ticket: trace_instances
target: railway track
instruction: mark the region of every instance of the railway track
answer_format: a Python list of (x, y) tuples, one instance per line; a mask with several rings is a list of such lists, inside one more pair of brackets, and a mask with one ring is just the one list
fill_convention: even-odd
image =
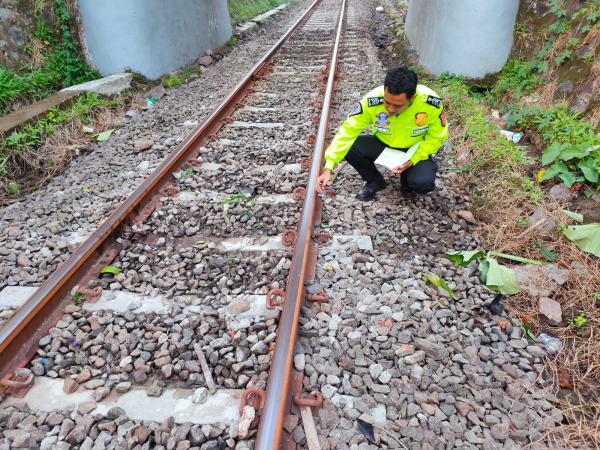
[[(30, 426), (4, 433), (13, 446), (104, 448), (191, 448), (245, 448), (254, 444), (259, 413), (262, 427), (255, 448), (275, 448), (281, 439), (283, 411), (274, 412), (268, 402), (286, 403), (292, 349), (277, 350), (296, 339), (291, 330), (278, 331), (278, 323), (289, 324), (290, 318), (277, 319), (285, 285), (296, 282), (297, 302), (304, 296), (302, 281), (287, 281), (296, 272), (303, 272), (306, 249), (292, 251), (295, 241), (306, 246), (311, 238), (315, 195), (302, 212), (307, 173), (313, 146), (324, 147), (329, 102), (335, 73), (335, 60), (344, 22), (345, 1), (318, 0), (214, 112), (25, 303), (0, 327), (0, 368), (6, 399), (2, 405), (9, 429), (17, 418), (28, 418)], [(98, 275), (101, 268), (119, 268), (106, 277)], [(279, 386), (280, 391), (265, 398), (264, 389)], [(300, 219), (304, 221), (297, 238), (291, 236)], [(319, 108), (325, 108), (319, 132)], [(313, 163), (311, 183), (319, 164)], [(24, 394), (28, 408), (18, 398)], [(91, 414), (104, 415), (96, 422)], [(272, 364), (284, 366), (270, 371)]]
[[(561, 421), (560, 413), (550, 402), (539, 348), (529, 344), (516, 324), (502, 330), (483, 305), (492, 298), (469, 269), (456, 269), (440, 255), (448, 249), (479, 247), (467, 223), (455, 214), (470, 207), (469, 198), (451, 191), (450, 175), (441, 170), (435, 194), (418, 197), (400, 195), (395, 177), (376, 201), (357, 205), (353, 197), (362, 183), (349, 167), (341, 166), (328, 194), (318, 197), (313, 191), (326, 140), (364, 93), (380, 83), (385, 69), (367, 37), (365, 22), (379, 20), (372, 3), (355, 0), (317, 0), (225, 100), (172, 154), (0, 329), (0, 377), (10, 393), (0, 405), (0, 428), (11, 448), (257, 449), (513, 448), (527, 444), (540, 449), (541, 430)], [(456, 302), (426, 283), (429, 272), (446, 279), (459, 297)], [(98, 275), (107, 264), (118, 269), (114, 274)]]

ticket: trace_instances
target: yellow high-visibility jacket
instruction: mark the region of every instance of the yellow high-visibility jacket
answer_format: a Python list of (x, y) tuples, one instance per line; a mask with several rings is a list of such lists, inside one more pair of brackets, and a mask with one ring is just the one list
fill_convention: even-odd
[(420, 142), (418, 148), (411, 160), (414, 165), (436, 153), (442, 144), (448, 137), (448, 128), (443, 103), (434, 91), (423, 85), (418, 85), (415, 98), (406, 110), (396, 116), (391, 116), (384, 106), (383, 98), (384, 94), (384, 86), (379, 86), (364, 96), (360, 102), (354, 108), (340, 128), (325, 153), (325, 169), (333, 170), (337, 164), (343, 160), (356, 139), (367, 127), (371, 126), (373, 134), (387, 146), (393, 148), (408, 148)]

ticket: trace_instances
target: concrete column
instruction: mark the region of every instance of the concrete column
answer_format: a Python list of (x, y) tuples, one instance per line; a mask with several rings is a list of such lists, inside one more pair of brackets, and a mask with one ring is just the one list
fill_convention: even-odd
[(499, 71), (507, 61), (512, 46), (513, 32), (520, 0), (410, 0), (406, 22), (406, 34), (411, 44), (417, 51), (423, 65), (436, 75), (446, 72), (477, 78)]
[(164, 74), (180, 68), (191, 63), (209, 49), (221, 46), (233, 35), (226, 0), (80, 0), (80, 12), (83, 25), (85, 44), (94, 64), (103, 75), (109, 75), (129, 69), (139, 72), (151, 79), (156, 79)]

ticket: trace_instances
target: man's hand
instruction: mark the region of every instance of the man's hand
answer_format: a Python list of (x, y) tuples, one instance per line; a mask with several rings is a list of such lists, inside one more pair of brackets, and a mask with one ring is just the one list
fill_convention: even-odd
[(318, 177), (317, 182), (316, 189), (318, 193), (320, 193), (324, 192), (331, 175), (331, 171), (328, 169), (324, 169), (320, 176)]
[(413, 166), (412, 162), (410, 160), (403, 165), (392, 169), (392, 172), (396, 174), (400, 174), (409, 168)]

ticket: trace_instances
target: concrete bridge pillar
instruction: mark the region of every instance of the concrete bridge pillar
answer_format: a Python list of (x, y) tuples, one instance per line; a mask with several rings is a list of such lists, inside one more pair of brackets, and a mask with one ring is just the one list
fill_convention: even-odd
[(80, 12), (83, 29), (83, 42), (93, 63), (104, 76), (130, 69), (139, 72), (150, 79), (154, 79), (191, 63), (208, 50), (225, 44), (232, 35), (232, 30), (226, 0), (80, 0)]
[(406, 34), (412, 46), (417, 50), (422, 64), (436, 75), (446, 72), (476, 78), (500, 71), (510, 55), (513, 39), (513, 31), (519, 6), (519, 0), (410, 0), (405, 26)]

